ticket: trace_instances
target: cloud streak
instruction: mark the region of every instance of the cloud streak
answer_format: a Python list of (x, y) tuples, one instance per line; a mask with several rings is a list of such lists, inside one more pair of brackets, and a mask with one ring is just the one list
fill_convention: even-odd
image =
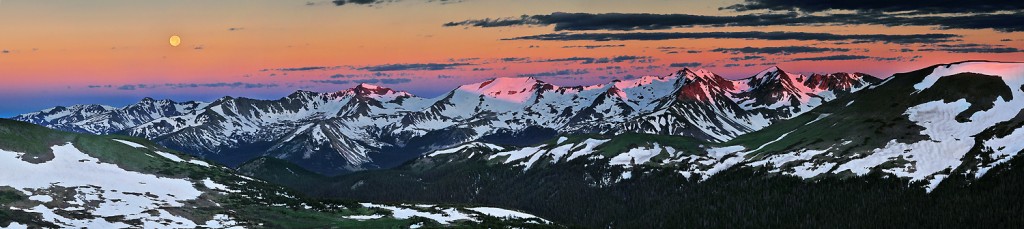
[[(355, 5), (365, 5), (370, 6), (383, 4), (388, 3), (398, 2), (401, 0), (333, 0), (330, 2), (336, 6)], [(428, 0), (425, 2), (438, 2), (442, 4), (446, 4), (453, 3), (462, 2), (462, 0)], [(307, 5), (311, 5), (308, 2)]]
[[(917, 14), (911, 15), (874, 12), (817, 14), (811, 14), (792, 12), (777, 12), (720, 16), (684, 14), (618, 13), (573, 13), (557, 12), (546, 15), (524, 15), (520, 17), (476, 19), (444, 23), (445, 27), (465, 26), (470, 27), (546, 26), (554, 26), (554, 31), (589, 31), (598, 30), (621, 31), (648, 30), (663, 30), (677, 28), (708, 27), (726, 27), (795, 26), (860, 25), (905, 26), (926, 26), (942, 29), (992, 29), (1004, 32), (1024, 31), (1024, 25), (1015, 22), (1024, 21), (1024, 11), (1013, 13), (1003, 13), (991, 11), (983, 11), (987, 13), (940, 15), (930, 14)], [(850, 2), (858, 5), (862, 2)]]
[(586, 69), (565, 69), (561, 70), (557, 70), (545, 72), (522, 74), (518, 75), (520, 77), (538, 77), (536, 78), (545, 77), (568, 76), (573, 75), (581, 75), (590, 73), (590, 71)]
[(778, 54), (785, 55), (803, 53), (813, 53), (836, 52), (843, 52), (850, 51), (850, 49), (844, 48), (824, 48), (820, 47), (798, 46), (765, 47), (751, 47), (736, 48), (717, 48), (710, 51), (714, 52), (731, 53), (740, 53), (763, 54), (771, 54), (776, 55)]
[(359, 84), (357, 83), (376, 84), (400, 84), (412, 82), (414, 80), (407, 78), (384, 78), (380, 79), (374, 78), (369, 79), (365, 79), (343, 80), (337, 80), (333, 79), (327, 80), (312, 80), (308, 82), (324, 84), (347, 84), (354, 83)]
[(623, 44), (619, 44), (617, 45), (580, 45), (564, 46), (561, 48), (582, 48), (589, 49), (604, 48), (621, 47), (625, 47), (625, 45)]
[(777, 31), (773, 32), (747, 31), (749, 32), (659, 32), (615, 33), (557, 33), (507, 38), (502, 40), (535, 40), (558, 41), (576, 41), (580, 40), (599, 41), (652, 40), (695, 39), (740, 39), (763, 40), (794, 40), (817, 41), (844, 41), (877, 42), (907, 44), (908, 43), (934, 43), (951, 41), (961, 36), (954, 34), (910, 34), (900, 35), (878, 34), (840, 34), (824, 33), (790, 32)]
[(754, 14), (731, 16), (716, 16), (681, 14), (618, 13), (603, 13), (599, 14), (585, 13), (574, 13), (557, 12), (547, 15), (525, 15), (518, 18), (505, 18), (470, 20), (446, 23), (442, 25), (448, 27), (460, 26), (485, 27), (528, 26), (543, 26), (554, 25), (554, 31), (610, 30), (628, 31), (633, 30), (659, 30), (683, 27), (704, 26), (748, 26), (769, 25), (786, 21), (792, 21), (796, 14)]
[[(263, 83), (228, 82), (218, 82), (216, 83), (177, 83), (155, 84), (126, 84), (116, 87), (116, 89), (121, 90), (153, 89), (160, 88), (182, 89), (189, 88), (243, 88), (247, 89), (280, 87), (278, 84), (270, 83), (267, 84)], [(103, 86), (99, 85), (89, 85), (88, 88), (110, 88), (110, 85)]]
[(939, 51), (951, 53), (1013, 53), (1024, 52), (1024, 51), (1017, 48), (1011, 47), (1007, 47), (1003, 45), (973, 44), (975, 43), (967, 43), (963, 44), (940, 44), (927, 48), (923, 48), (915, 50), (921, 52), (935, 51)]
[(633, 63), (649, 63), (654, 61), (654, 58), (649, 56), (643, 56), (621, 55), (622, 56), (606, 57), (597, 58), (593, 57), (574, 57), (562, 58), (548, 59), (537, 61), (538, 62), (578, 62), (582, 64), (597, 64), (620, 63), (626, 62)]
[(779, 10), (798, 11), (812, 13), (833, 10), (849, 10), (863, 12), (903, 12), (926, 13), (969, 13), (1003, 11), (1016, 11), (1024, 9), (1024, 2), (1013, 0), (949, 0), (945, 1), (925, 0), (910, 0), (894, 1), (886, 0), (852, 1), (808, 0), (747, 0), (743, 3), (721, 8), (738, 11), (763, 10)]
[(410, 64), (388, 64), (368, 66), (357, 68), (358, 70), (373, 71), (412, 71), (416, 70), (423, 71), (429, 71), (442, 70), (453, 69), (456, 67), (461, 66), (474, 65), (469, 63), (414, 63)]
[(339, 66), (307, 66), (303, 67), (295, 67), (285, 68), (267, 69), (263, 69), (259, 71), (282, 71), (286, 72), (295, 71), (305, 71), (326, 70), (331, 70), (336, 69), (341, 67)]
[(915, 61), (922, 56), (915, 56), (910, 58), (900, 57), (876, 57), (860, 55), (832, 55), (828, 56), (809, 57), (801, 58), (794, 58), (789, 61), (833, 61), (856, 60), (863, 60), (886, 61)]
[(833, 55), (831, 56), (808, 57), (802, 58), (795, 58), (791, 61), (825, 61), (846, 60), (855, 60), (870, 59), (873, 57), (861, 55)]
[(677, 68), (687, 68), (698, 67), (702, 65), (702, 63), (696, 62), (685, 62), (681, 63), (674, 63), (670, 64), (670, 67)]

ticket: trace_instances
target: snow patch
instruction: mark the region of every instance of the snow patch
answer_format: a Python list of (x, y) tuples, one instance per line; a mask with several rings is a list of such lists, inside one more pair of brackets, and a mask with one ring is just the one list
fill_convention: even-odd
[(454, 208), (444, 208), (438, 209), (443, 213), (423, 212), (410, 208), (367, 203), (363, 203), (363, 207), (373, 207), (386, 209), (392, 211), (392, 216), (397, 219), (408, 219), (414, 217), (414, 216), (427, 218), (438, 222), (438, 223), (447, 225), (460, 220), (466, 220), (479, 222), (479, 220)]
[(5, 229), (28, 229), (28, 226), (26, 225), (15, 222), (11, 222), (7, 227), (2, 227)]
[(176, 155), (170, 153), (159, 151), (152, 151), (155, 153), (163, 157), (171, 160), (175, 162), (184, 162), (186, 161)]
[(343, 218), (358, 220), (366, 220), (379, 219), (384, 217), (384, 215), (380, 215), (374, 214), (376, 215), (358, 215), (346, 216)]
[(227, 215), (223, 214), (215, 214), (213, 218), (205, 223), (205, 227), (212, 228), (244, 228), (236, 225), (239, 223), (231, 217)]
[(508, 163), (522, 159), (530, 156), (540, 151), (542, 147), (526, 147), (521, 149), (499, 153), (491, 156), (489, 159), (493, 159), (504, 156), (509, 156), (503, 163)]
[[(194, 187), (193, 183), (187, 180), (166, 178), (124, 170), (113, 164), (104, 163), (74, 147), (71, 143), (51, 147), (54, 153), (54, 159), (46, 162), (35, 164), (22, 161), (18, 157), (21, 153), (0, 150), (0, 168), (4, 168), (4, 173), (0, 173), (0, 183), (25, 192), (38, 189), (48, 189), (55, 186), (76, 189), (75, 201), (70, 203), (69, 209), (86, 210), (95, 217), (91, 219), (70, 219), (55, 213), (56, 209), (51, 209), (40, 204), (26, 211), (42, 213), (44, 220), (65, 227), (112, 228), (122, 228), (131, 226), (121, 223), (109, 223), (103, 217), (123, 216), (127, 220), (140, 219), (146, 228), (159, 227), (168, 227), (161, 222), (179, 223), (184, 227), (194, 227), (194, 223), (186, 219), (168, 213), (162, 208), (183, 206), (186, 201), (198, 198), (201, 192)], [(100, 205), (93, 207), (84, 203), (98, 200)], [(43, 201), (48, 199), (42, 197), (32, 197), (36, 200)], [(149, 211), (158, 211), (158, 216), (150, 215)], [(101, 201), (105, 199), (118, 199), (122, 201)], [(136, 193), (148, 193), (140, 196)]]
[(591, 155), (594, 151), (595, 148), (611, 140), (609, 139), (588, 139), (580, 144), (584, 147), (574, 151), (573, 151), (565, 161), (569, 161), (582, 156), (587, 155)]
[(658, 143), (653, 143), (653, 146), (649, 148), (645, 147), (635, 148), (629, 150), (628, 152), (620, 154), (612, 158), (609, 163), (611, 165), (622, 165), (626, 167), (631, 167), (634, 165), (641, 165), (649, 161), (650, 159), (659, 154), (664, 150), (672, 152), (676, 151), (670, 147), (664, 149), (660, 147)]
[(44, 202), (49, 202), (53, 201), (53, 198), (49, 196), (45, 195), (36, 195), (34, 196), (30, 196), (28, 199), (36, 201)]
[[(536, 218), (541, 219), (531, 214), (515, 211), (505, 209), (489, 207), (476, 207), (467, 209), (478, 212), (487, 215), (500, 218), (506, 218), (523, 219)], [(540, 219), (545, 222), (549, 222), (546, 220)]]
[(210, 189), (215, 190), (227, 192), (239, 192), (239, 191), (231, 189), (227, 186), (222, 184), (217, 183), (209, 178), (207, 178), (202, 181), (204, 186), (205, 186)]
[(475, 142), (471, 142), (451, 148), (447, 149), (434, 151), (433, 153), (428, 154), (428, 157), (438, 156), (439, 155), (455, 153), (461, 151), (465, 149), (474, 148), (485, 148), (493, 150), (504, 150), (505, 148), (497, 145), (486, 143)]
[(205, 167), (210, 167), (212, 166), (208, 163), (207, 162), (193, 159), (188, 161), (189, 163), (199, 165)]
[(113, 140), (124, 144), (132, 147), (139, 148), (146, 148), (146, 147), (140, 144), (133, 142), (125, 140), (115, 139), (111, 139)]

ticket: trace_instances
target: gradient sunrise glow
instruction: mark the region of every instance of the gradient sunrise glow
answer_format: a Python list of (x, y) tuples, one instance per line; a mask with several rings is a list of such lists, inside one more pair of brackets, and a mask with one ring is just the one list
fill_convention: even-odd
[[(862, 72), (882, 77), (935, 64), (976, 59), (1024, 62), (1024, 53), (1012, 50), (1024, 49), (1022, 32), (1002, 32), (991, 29), (940, 29), (935, 26), (837, 25), (699, 26), (627, 32), (718, 32), (775, 31), (840, 34), (955, 34), (957, 38), (939, 43), (858, 42), (827, 40), (689, 39), (600, 41), (586, 40), (506, 40), (510, 38), (559, 33), (621, 33), (625, 31), (554, 31), (551, 25), (526, 25), (495, 27), (442, 26), (446, 23), (491, 18), (516, 18), (522, 15), (547, 15), (555, 12), (720, 15), (745, 14), (719, 8), (742, 2), (698, 1), (514, 1), (480, 0), (448, 1), (404, 0), (365, 5), (353, 4), (338, 5), (328, 1), (31, 1), (7, 0), (0, 2), (0, 116), (4, 117), (54, 106), (87, 103), (126, 105), (144, 97), (207, 101), (224, 96), (241, 96), (270, 99), (279, 98), (295, 90), (338, 91), (364, 81), (433, 98), (460, 85), (498, 77), (532, 76), (559, 85), (587, 85), (643, 75), (664, 75), (684, 66), (707, 69), (727, 78), (747, 77), (775, 64), (791, 72)], [(838, 51), (775, 54), (713, 51), (727, 49), (791, 46), (833, 48)], [(999, 52), (934, 50), (937, 45), (975, 44), (1006, 48)], [(171, 35), (181, 36), (182, 43), (174, 48), (167, 43)]]

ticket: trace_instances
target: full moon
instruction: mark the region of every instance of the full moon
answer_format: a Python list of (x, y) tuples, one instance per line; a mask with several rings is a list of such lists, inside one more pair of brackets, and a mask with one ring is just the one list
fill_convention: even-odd
[(179, 36), (175, 35), (174, 35), (170, 37), (169, 42), (171, 46), (177, 47), (181, 43), (181, 39)]

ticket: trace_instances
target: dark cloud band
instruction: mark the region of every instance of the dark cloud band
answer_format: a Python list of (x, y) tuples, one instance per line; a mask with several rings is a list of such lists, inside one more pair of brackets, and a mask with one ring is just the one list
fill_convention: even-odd
[(306, 66), (304, 67), (297, 67), (283, 68), (269, 69), (265, 69), (259, 70), (264, 72), (269, 71), (282, 71), (286, 72), (295, 71), (306, 71), (327, 70), (331, 70), (336, 69), (341, 67), (339, 66)]
[(873, 57), (861, 55), (833, 55), (831, 56), (810, 57), (802, 58), (796, 58), (791, 61), (824, 61), (845, 60), (857, 60), (870, 59)]
[(953, 34), (917, 34), (899, 35), (877, 34), (841, 34), (794, 32), (784, 32), (780, 31), (770, 32), (748, 31), (750, 32), (658, 32), (636, 33), (557, 33), (508, 38), (503, 40), (536, 40), (569, 41), (579, 40), (602, 41), (647, 40), (699, 39), (745, 39), (768, 40), (801, 40), (824, 41), (851, 41), (897, 43), (903, 44), (912, 43), (934, 43), (951, 41), (961, 36)]
[(589, 69), (565, 69), (561, 70), (557, 70), (545, 72), (521, 74), (517, 76), (521, 77), (553, 77), (562, 76), (581, 75), (590, 73)]
[(473, 65), (469, 63), (413, 63), (411, 64), (388, 64), (380, 65), (368, 66), (357, 68), (358, 70), (373, 71), (413, 71), (417, 70), (422, 71), (428, 71), (441, 70), (452, 69), (459, 66)]
[[(398, 2), (402, 0), (333, 0), (331, 1), (335, 6), (354, 5), (377, 5), (386, 3)], [(428, 0), (425, 2), (438, 2), (442, 4), (461, 2), (463, 0)], [(309, 5), (309, 3), (306, 4)]]
[(1003, 11), (1016, 11), (1024, 9), (1024, 1), (1014, 0), (906, 0), (899, 1), (883, 0), (845, 1), (823, 0), (747, 0), (743, 3), (720, 8), (739, 11), (760, 10), (784, 10), (808, 12), (820, 12), (832, 10), (848, 10), (864, 12), (904, 12), (927, 13), (969, 13)]
[[(115, 87), (119, 90), (153, 89), (164, 87), (174, 89), (193, 88), (244, 88), (248, 89), (261, 88), (270, 88), (277, 87), (280, 85), (271, 83), (267, 84), (263, 83), (228, 82), (227, 82), (220, 82), (216, 83), (178, 83), (156, 84), (127, 84)], [(88, 88), (110, 88), (111, 86), (90, 85)]]
[(372, 78), (370, 79), (366, 79), (344, 80), (312, 80), (309, 82), (324, 84), (344, 84), (357, 83), (378, 84), (400, 84), (412, 82), (414, 80), (407, 78), (386, 78), (380, 79)]
[(687, 68), (698, 67), (702, 65), (702, 63), (696, 62), (684, 62), (680, 63), (672, 63), (671, 62), (670, 67), (677, 68)]
[(862, 60), (885, 61), (915, 61), (922, 56), (914, 56), (909, 58), (903, 57), (876, 57), (860, 55), (832, 55), (830, 56), (821, 56), (815, 57), (797, 58), (789, 60), (791, 61), (832, 61), (855, 60)]
[(535, 15), (529, 16), (525, 15), (518, 18), (507, 18), (472, 20), (445, 23), (444, 26), (500, 27), (524, 25), (537, 25), (541, 26), (554, 25), (556, 31), (608, 30), (628, 31), (633, 30), (656, 30), (682, 27), (705, 26), (746, 26), (769, 25), (785, 22), (793, 23), (797, 13), (779, 14), (753, 14), (733, 16), (715, 16), (680, 14), (617, 13), (604, 13), (600, 14), (555, 12), (548, 15)]
[(938, 51), (952, 53), (1013, 53), (1024, 52), (1024, 51), (1017, 48), (1000, 45), (979, 44), (969, 43), (962, 44), (939, 44), (924, 48), (917, 49), (916, 51), (923, 52), (929, 52)]
[(718, 48), (711, 50), (715, 52), (730, 53), (745, 53), (768, 54), (780, 54), (784, 55), (802, 53), (813, 53), (836, 52), (843, 52), (850, 51), (850, 49), (844, 48), (825, 48), (819, 47), (797, 46), (783, 46), (781, 47), (754, 47), (732, 48)]
[(576, 31), (599, 30), (624, 31), (643, 30), (660, 30), (676, 28), (743, 26), (813, 26), (836, 25), (872, 25), (895, 26), (926, 26), (942, 29), (992, 29), (1004, 32), (1024, 31), (1024, 23), (1016, 23), (1024, 20), (1024, 13), (1002, 13), (996, 12), (972, 14), (932, 15), (907, 15), (870, 12), (864, 13), (804, 14), (794, 12), (751, 14), (728, 16), (720, 16), (676, 14), (620, 13), (571, 13), (557, 12), (546, 15), (526, 15), (516, 18), (479, 19), (445, 23), (444, 26), (496, 27), (517, 26), (554, 26), (554, 31)]

